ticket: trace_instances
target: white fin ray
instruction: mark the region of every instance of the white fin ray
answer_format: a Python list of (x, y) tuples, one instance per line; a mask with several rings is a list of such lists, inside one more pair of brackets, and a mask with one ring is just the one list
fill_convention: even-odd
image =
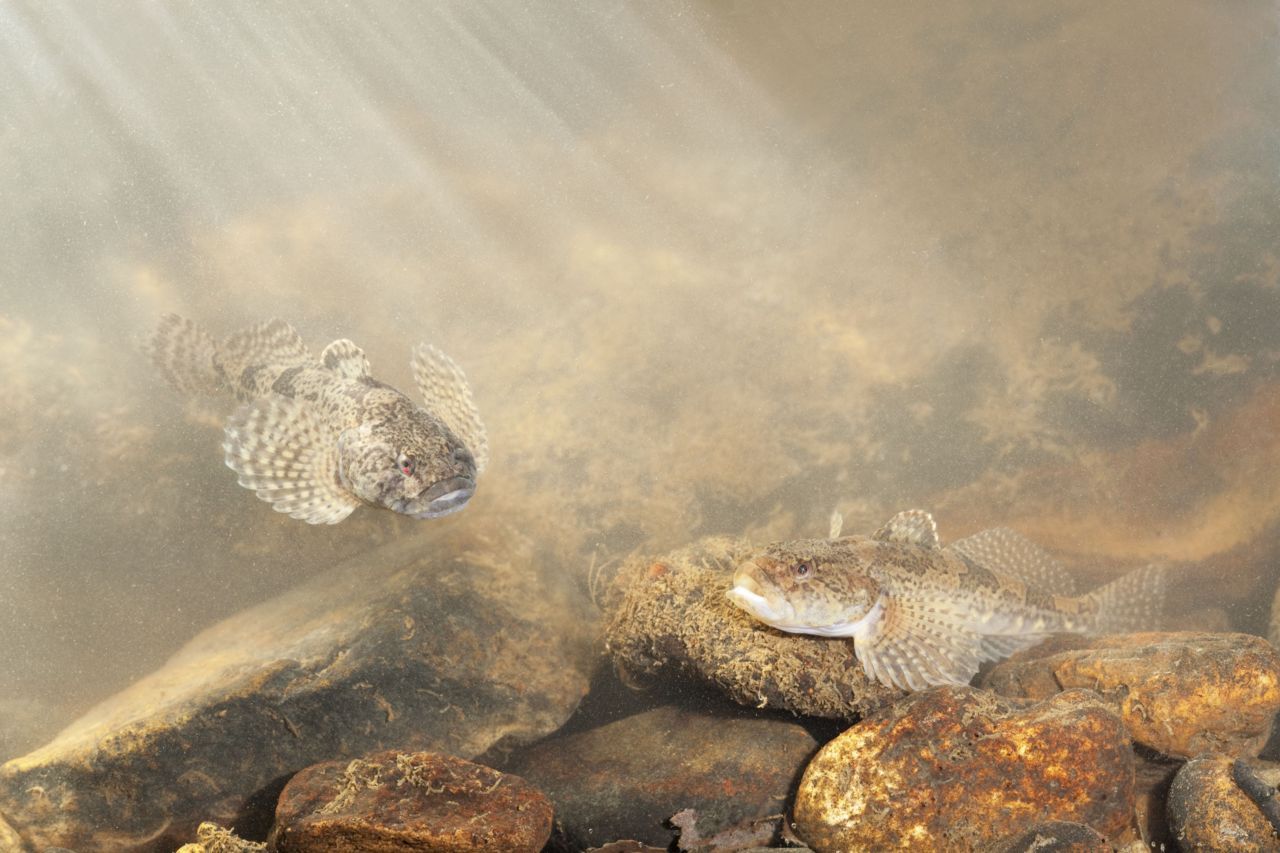
[(237, 473), (239, 484), (254, 491), (259, 498), (270, 503), (275, 510), (312, 524), (334, 524), (346, 518), (361, 502), (339, 485), (337, 442), (311, 413), (305, 402), (278, 395), (271, 395), (240, 408), (226, 423), (224, 447), (226, 465)]
[(357, 380), (371, 377), (370, 364), (362, 349), (352, 341), (344, 338), (333, 341), (321, 352), (320, 361), (325, 368), (346, 379)]
[(894, 516), (873, 534), (871, 538), (882, 541), (914, 544), (928, 548), (939, 548), (939, 541), (936, 524), (931, 514), (925, 510), (913, 509), (900, 512)]
[(855, 641), (855, 652), (867, 672), (872, 673), (883, 683), (905, 689), (915, 689), (944, 684), (966, 684), (976, 674), (982, 654), (982, 637), (963, 625), (963, 616), (946, 600), (935, 601), (892, 595), (892, 611), (882, 620), (876, 633), (864, 640)]
[(472, 396), (470, 387), (461, 368), (447, 355), (435, 347), (427, 344), (419, 344), (413, 351), (411, 365), (418, 389), (429, 410), (443, 421), (448, 428), (467, 446), (475, 460), (477, 474), (482, 473), (487, 466), (489, 455), (487, 435)]
[(834, 540), (839, 538), (843, 528), (843, 517), (838, 509), (834, 509), (831, 514), (829, 521), (829, 525), (828, 538)]
[(995, 573), (1016, 579), (1039, 591), (1056, 595), (1073, 596), (1077, 593), (1075, 580), (1062, 564), (1033, 542), (1009, 528), (999, 527), (984, 530), (949, 544), (948, 549)]

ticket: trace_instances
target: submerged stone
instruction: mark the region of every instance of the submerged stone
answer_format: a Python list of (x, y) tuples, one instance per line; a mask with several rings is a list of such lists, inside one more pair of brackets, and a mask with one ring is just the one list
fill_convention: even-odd
[(992, 849), (991, 853), (1110, 853), (1114, 848), (1095, 830), (1084, 824), (1061, 821), (1050, 821), (1035, 826), (1011, 839), (1001, 843)]
[(1265, 744), (1280, 706), (1280, 654), (1262, 638), (1250, 635), (1176, 632), (1131, 634), (1092, 638), (1057, 638), (996, 665), (982, 683), (1004, 696), (1043, 699), (1062, 690), (1080, 687), (1094, 690), (1120, 714), (1135, 741), (1168, 756), (1189, 757), (1208, 751), (1235, 756), (1256, 756)]
[(751, 546), (736, 540), (709, 538), (659, 558), (634, 561), (624, 566), (615, 580), (606, 607), (609, 620), (606, 635), (607, 648), (617, 668), (633, 678), (658, 676), (666, 679), (677, 673), (717, 687), (736, 701), (749, 707), (780, 708), (804, 715), (850, 720), (903, 694), (867, 678), (854, 653), (852, 641), (783, 633), (760, 623), (731, 603), (727, 597), (736, 563), (747, 554)]
[[(1169, 790), (1167, 806), (1170, 828), (1181, 850), (1230, 851), (1260, 853), (1280, 850), (1277, 828), (1266, 817), (1259, 801), (1265, 806), (1266, 800), (1261, 796), (1254, 800), (1248, 792), (1248, 780), (1240, 778), (1242, 773), (1257, 780), (1264, 789), (1261, 794), (1274, 793), (1271, 787), (1280, 782), (1280, 765), (1241, 761), (1220, 755), (1203, 755), (1188, 761), (1177, 774)], [(1272, 811), (1277, 807), (1273, 798), (1269, 798)], [(1243, 765), (1243, 771), (1237, 769), (1237, 764)]]
[(392, 750), (345, 762), (329, 762), (309, 767), (292, 778), (280, 796), (271, 848), (279, 853), (408, 853), (412, 851), (538, 853), (551, 834), (552, 807), (545, 795), (519, 777), (449, 756), (433, 753), (405, 753)]
[(795, 800), (794, 815), (798, 836), (819, 853), (857, 849), (983, 849), (1049, 820), (1066, 821), (1089, 825), (1113, 844), (1129, 839), (1134, 805), (1134, 760), (1127, 734), (1118, 716), (1088, 691), (1067, 691), (1035, 704), (1006, 699), (967, 687), (945, 687), (919, 692), (866, 718), (825, 745), (807, 766)]
[(508, 767), (546, 792), (556, 806), (557, 848), (577, 851), (623, 838), (666, 848), (675, 833), (666, 823), (684, 809), (695, 809), (699, 833), (708, 837), (750, 821), (780, 815), (795, 777), (817, 744), (802, 726), (788, 720), (697, 713), (668, 706), (637, 714), (585, 732), (544, 741), (514, 755)]
[(459, 524), (448, 535), (426, 530), (360, 557), (205, 630), (157, 671), (88, 712), (48, 745), (0, 767), (0, 810), (35, 848), (63, 845), (81, 852), (171, 849), (194, 836), (197, 824), (207, 819), (229, 826), (254, 793), (309, 765), (390, 748), (434, 750), (470, 758), (498, 743), (527, 743), (560, 727), (585, 693), (592, 660), (587, 604), (560, 583), (558, 569), (515, 529), (478, 541)]

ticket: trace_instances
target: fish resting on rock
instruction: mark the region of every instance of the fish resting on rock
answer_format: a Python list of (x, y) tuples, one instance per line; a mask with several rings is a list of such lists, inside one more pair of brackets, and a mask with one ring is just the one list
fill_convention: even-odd
[(238, 474), (238, 482), (279, 511), (312, 524), (336, 524), (361, 505), (385, 508), (418, 519), (439, 517), (461, 510), (472, 496), (488, 458), (487, 438), (464, 374), (447, 354), (424, 343), (414, 349), (410, 365), (425, 406), (372, 376), (364, 352), (349, 339), (335, 340), (315, 358), (291, 325), (275, 318), (217, 341), (189, 319), (166, 314), (145, 348), (171, 385), (185, 393), (232, 393), (244, 404), (225, 422), (225, 464)]
[(840, 537), (836, 518), (830, 538), (776, 542), (739, 564), (729, 598), (758, 620), (786, 632), (852, 639), (856, 655), (868, 677), (910, 691), (936, 685), (969, 683), (982, 662), (1004, 658), (1055, 633), (1113, 633), (1154, 628), (1163, 613), (1167, 573), (1164, 567), (1148, 565), (1086, 595), (1075, 596), (1072, 576), (1038, 546), (1008, 528), (993, 528), (940, 548), (934, 519), (922, 509), (901, 512), (873, 535)]

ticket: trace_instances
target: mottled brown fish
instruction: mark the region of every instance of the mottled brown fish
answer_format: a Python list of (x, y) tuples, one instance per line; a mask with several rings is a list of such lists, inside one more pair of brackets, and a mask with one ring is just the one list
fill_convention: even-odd
[(1163, 610), (1166, 579), (1163, 567), (1142, 568), (1084, 596), (1073, 596), (1073, 580), (1053, 558), (1014, 531), (997, 527), (940, 548), (934, 520), (926, 511), (912, 510), (900, 513), (872, 536), (840, 537), (836, 518), (830, 539), (798, 540), (770, 545), (738, 567), (729, 596), (734, 603), (764, 623), (787, 632), (853, 639), (855, 652), (867, 676), (890, 686), (913, 690), (935, 685), (969, 683), (982, 662), (1006, 657), (1055, 633), (1110, 633), (1154, 628)]
[(184, 393), (231, 393), (244, 403), (225, 423), (225, 464), (237, 473), (239, 483), (281, 512), (313, 524), (336, 524), (361, 505), (380, 507), (419, 519), (443, 516), (462, 509), (473, 494), (488, 457), (487, 437), (462, 370), (445, 354), (430, 345), (419, 345), (412, 354), (412, 370), (425, 407), (372, 376), (364, 352), (348, 339), (335, 340), (315, 358), (292, 326), (274, 319), (217, 341), (190, 320), (169, 314), (163, 318), (146, 349), (171, 385)]

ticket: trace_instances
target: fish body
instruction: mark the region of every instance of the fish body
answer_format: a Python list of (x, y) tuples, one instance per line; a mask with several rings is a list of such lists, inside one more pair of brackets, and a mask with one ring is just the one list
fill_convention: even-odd
[(1072, 578), (1048, 554), (1010, 529), (996, 528), (940, 548), (932, 516), (913, 509), (897, 516), (873, 535), (774, 543), (743, 563), (736, 572), (729, 599), (756, 618), (782, 631), (851, 639), (866, 675), (887, 685), (913, 690), (935, 685), (968, 683), (982, 662), (1006, 657), (1055, 633), (1108, 633), (1153, 627), (1163, 608), (1165, 573), (1159, 566), (1143, 568), (1087, 595), (1074, 595)]
[(488, 441), (463, 373), (448, 356), (427, 344), (415, 348), (411, 364), (424, 406), (387, 384), (373, 378), (362, 349), (346, 338), (332, 342), (315, 358), (290, 324), (275, 319), (217, 341), (192, 322), (172, 314), (164, 317), (146, 349), (172, 386), (187, 393), (232, 393), (243, 403), (225, 423), (224, 459), (242, 484), (278, 510), (313, 524), (340, 522), (361, 504), (384, 508), (416, 518), (434, 518), (461, 510), (474, 493), (478, 476), (487, 465)]

